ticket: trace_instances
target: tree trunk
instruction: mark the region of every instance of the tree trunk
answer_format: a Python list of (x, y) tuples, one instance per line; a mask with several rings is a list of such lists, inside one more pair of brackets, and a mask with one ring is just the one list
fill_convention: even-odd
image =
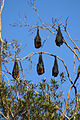
[(4, 5), (4, 0), (1, 0), (0, 3), (0, 82), (2, 79), (2, 53), (3, 45), (3, 41), (1, 35), (1, 15)]
[(0, 82), (2, 79), (2, 47), (3, 45), (2, 46), (3, 42), (2, 44), (1, 32), (1, 13), (0, 15)]

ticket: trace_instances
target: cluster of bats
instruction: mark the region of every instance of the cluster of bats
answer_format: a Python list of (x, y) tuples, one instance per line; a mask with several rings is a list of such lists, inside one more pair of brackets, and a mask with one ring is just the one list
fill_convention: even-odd
[[(39, 58), (37, 66), (37, 71), (38, 75), (43, 75), (41, 74), (45, 73), (44, 65), (42, 57), (42, 53), (40, 53), (39, 56)], [(63, 43), (63, 39), (64, 39), (61, 32), (60, 27), (59, 25), (58, 28), (55, 41), (56, 44), (59, 48)], [(19, 67), (18, 62), (19, 61), (15, 60), (13, 69), (12, 74), (13, 78), (15, 79), (19, 78)], [(39, 28), (37, 28), (37, 34), (34, 40), (35, 49), (36, 47), (37, 49), (41, 47), (41, 38), (39, 34)], [(55, 55), (55, 57), (54, 64), (52, 70), (52, 76), (57, 77), (59, 72), (58, 67), (57, 59)]]
[[(38, 62), (37, 67), (37, 71), (38, 75), (42, 75), (45, 71), (44, 69), (44, 65), (42, 57), (42, 53), (41, 55), (40, 53)], [(58, 26), (58, 28), (55, 42), (57, 46), (59, 46), (60, 47), (63, 43), (63, 38), (60, 28), (60, 26)], [(37, 34), (34, 40), (34, 41), (35, 48), (40, 48), (41, 46), (41, 38), (39, 34), (39, 29), (37, 29)], [(57, 59), (55, 55), (55, 59), (54, 64), (52, 70), (52, 76), (57, 77), (59, 72), (58, 67)]]

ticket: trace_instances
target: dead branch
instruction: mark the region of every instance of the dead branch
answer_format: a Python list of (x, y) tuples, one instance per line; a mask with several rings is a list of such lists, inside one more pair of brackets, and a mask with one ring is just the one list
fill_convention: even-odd
[[(74, 85), (73, 86), (75, 90), (75, 97), (77, 94), (77, 90), (71, 79), (70, 74), (69, 76), (69, 72), (65, 63), (60, 57), (56, 56), (61, 62), (62, 61), (63, 64), (67, 72), (68, 77), (70, 82), (72, 82), (70, 83)], [(52, 53), (42, 52), (35, 52), (37, 53), (33, 53), (29, 54), (23, 58), (22, 58), (18, 60), (23, 60), (28, 59), (28, 58), (33, 56), (33, 55), (42, 53), (52, 56), (56, 57), (54, 56), (56, 55), (50, 54)]]
[(69, 89), (68, 96), (66, 102), (65, 108), (64, 111), (62, 115), (62, 120), (64, 119), (64, 116), (66, 111), (69, 98), (71, 89), (72, 89), (73, 85), (74, 84), (72, 84)]
[(0, 11), (0, 15), (1, 15), (4, 5), (4, 0), (2, 0), (1, 8)]
[(9, 119), (0, 111), (0, 114), (7, 120)]
[[(66, 102), (65, 108), (62, 116), (62, 120), (63, 120), (65, 112), (66, 112), (68, 102), (70, 94), (70, 92), (72, 88), (75, 84), (77, 80), (79, 77), (79, 75), (80, 73), (78, 73), (76, 78), (74, 82), (70, 87), (68, 94), (68, 96)], [(78, 98), (77, 100), (77, 94), (75, 95), (76, 99), (76, 106), (74, 114), (78, 111), (77, 110), (78, 104), (77, 105), (78, 101), (77, 103)]]
[(64, 40), (64, 42), (67, 46), (75, 55), (80, 62), (80, 59), (75, 51), (70, 47), (68, 43)]
[(67, 30), (66, 31), (66, 32), (69, 38), (75, 46), (79, 53), (80, 53), (80, 51), (78, 47), (75, 43), (71, 38)]

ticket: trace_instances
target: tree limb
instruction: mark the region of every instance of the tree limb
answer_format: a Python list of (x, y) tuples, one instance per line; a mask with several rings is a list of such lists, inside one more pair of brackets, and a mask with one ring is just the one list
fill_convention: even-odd
[(0, 111), (0, 114), (7, 120), (9, 119)]
[(64, 42), (67, 46), (76, 56), (79, 61), (80, 61), (80, 59), (74, 50), (70, 47), (68, 43), (64, 40)]

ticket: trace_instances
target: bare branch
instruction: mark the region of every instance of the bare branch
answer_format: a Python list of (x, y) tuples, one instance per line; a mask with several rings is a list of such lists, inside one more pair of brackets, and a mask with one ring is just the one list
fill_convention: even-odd
[(45, 26), (45, 25), (41, 19), (37, 11), (36, 5), (35, 4), (35, 0), (33, 0), (33, 3), (35, 11), (39, 19), (43, 26)]
[[(72, 119), (77, 113), (79, 106), (80, 100), (80, 96), (78, 100), (77, 98), (77, 102), (74, 113), (73, 114), (70, 119)], [(80, 113), (80, 110), (79, 111)]]
[[(78, 73), (76, 78), (74, 82), (70, 87), (68, 94), (68, 96), (66, 102), (65, 108), (63, 114), (62, 120), (63, 120), (65, 112), (66, 112), (68, 102), (70, 94), (70, 92), (72, 88), (75, 84), (77, 80), (79, 77), (79, 73)], [(76, 113), (78, 105), (77, 106), (78, 102), (77, 99), (78, 101), (77, 96), (78, 95), (75, 95), (76, 99), (76, 106), (74, 114)]]
[(0, 15), (1, 15), (4, 5), (4, 0), (2, 0), (1, 8), (0, 11)]
[(4, 5), (4, 0), (2, 0), (2, 2), (0, 12), (0, 82), (2, 78), (2, 53), (3, 45), (3, 41), (1, 35), (1, 15)]
[(62, 120), (63, 120), (67, 107), (68, 102), (70, 94), (70, 92), (73, 86), (73, 84), (72, 84), (69, 89), (68, 96), (66, 102), (65, 108), (62, 116)]
[[(59, 111), (63, 113), (63, 112), (56, 104), (56, 107)], [(64, 114), (65, 117), (69, 120), (71, 119), (68, 117), (68, 116)]]
[(80, 53), (80, 51), (78, 47), (75, 43), (71, 38), (67, 30), (66, 31), (66, 32), (69, 38), (75, 46), (79, 53)]
[[(64, 65), (65, 68), (70, 82), (71, 82), (71, 85), (72, 83), (75, 90), (75, 94), (76, 96), (77, 92), (76, 88), (73, 83), (69, 74), (69, 72), (65, 63), (60, 57), (56, 56), (60, 61), (61, 60)], [(38, 54), (42, 53), (52, 56), (56, 57), (54, 56), (56, 55), (50, 54), (52, 53), (42, 52), (35, 52), (37, 53), (33, 53), (29, 54), (23, 58), (22, 58), (18, 60), (23, 60), (27, 59), (32, 56), (36, 54)]]
[(80, 61), (80, 60), (76, 52), (70, 47), (68, 43), (64, 40), (64, 42), (67, 46), (75, 55), (79, 61)]
[(67, 27), (67, 23), (69, 16), (67, 16), (65, 24), (66, 24), (65, 29)]
[(2, 72), (6, 78), (8, 82), (8, 86), (9, 84), (9, 80), (5, 73), (2, 71)]
[(7, 120), (9, 119), (0, 111), (0, 114)]
[[(55, 108), (56, 106), (56, 109), (63, 113), (63, 112), (56, 104)], [(33, 89), (33, 92), (38, 95), (40, 95), (40, 94)], [(26, 82), (26, 87), (29, 91), (29, 86)], [(65, 117), (69, 120), (71, 119), (66, 115), (64, 114)], [(51, 100), (50, 102), (53, 104), (54, 104)], [(26, 90), (26, 92), (27, 92), (27, 91)]]
[(23, 72), (23, 68), (21, 62), (22, 61), (19, 61), (22, 73), (24, 81), (25, 81), (25, 77), (24, 79), (25, 76)]

